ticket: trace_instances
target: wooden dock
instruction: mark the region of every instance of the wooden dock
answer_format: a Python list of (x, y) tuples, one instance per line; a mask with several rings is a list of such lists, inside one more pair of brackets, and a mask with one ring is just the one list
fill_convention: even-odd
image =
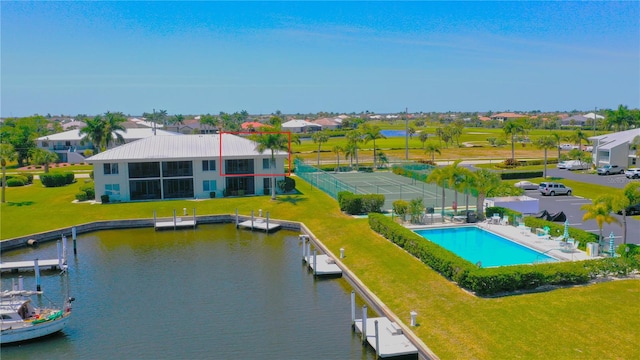
[(163, 221), (155, 221), (155, 229), (158, 230), (171, 229), (186, 228), (191, 227), (195, 228), (196, 224), (196, 220), (184, 220), (181, 218), (176, 218), (175, 220)]
[[(411, 355), (418, 355), (418, 350), (407, 337), (403, 334), (402, 330), (396, 323), (392, 322), (386, 317), (377, 317), (375, 318), (365, 318), (365, 324), (364, 335), (368, 344), (374, 349), (378, 357), (383, 358)], [(354, 326), (357, 333), (363, 334), (363, 323), (362, 318), (354, 321)], [(377, 332), (376, 329), (376, 321), (377, 323)]]
[(310, 240), (307, 235), (300, 235), (301, 240), (303, 241), (302, 245), (303, 249), (303, 260), (313, 272), (315, 276), (342, 276), (342, 269), (335, 263), (335, 259), (325, 254), (317, 254), (316, 249), (311, 253)]
[(242, 222), (238, 223), (238, 227), (241, 227), (253, 230), (260, 230), (268, 232), (279, 229), (282, 225), (275, 223), (271, 222), (267, 222), (262, 219), (255, 219), (253, 220), (249, 220)]
[[(25, 260), (27, 261), (5, 262), (0, 263), (0, 271), (8, 271), (31, 270), (35, 270), (35, 260)], [(43, 260), (38, 260), (38, 267), (43, 268), (49, 267), (52, 269), (60, 269), (60, 259), (45, 259)]]

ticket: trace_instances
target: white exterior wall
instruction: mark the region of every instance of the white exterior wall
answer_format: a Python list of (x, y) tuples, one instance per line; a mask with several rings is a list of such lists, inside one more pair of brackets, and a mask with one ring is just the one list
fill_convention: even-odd
[[(210, 198), (210, 194), (211, 190), (205, 191), (203, 181), (208, 180), (216, 180), (216, 198), (223, 197), (223, 191), (226, 186), (226, 176), (221, 176), (221, 169), (224, 170), (224, 161), (228, 159), (246, 159), (246, 157), (225, 158), (221, 159), (218, 157), (209, 159), (202, 158), (194, 159), (169, 159), (168, 161), (192, 161), (194, 198), (203, 199)], [(117, 162), (118, 166), (118, 174), (104, 174), (104, 162), (94, 163), (94, 180), (96, 197), (96, 201), (101, 201), (101, 197), (106, 191), (106, 185), (118, 184), (120, 188), (120, 196), (110, 196), (110, 201), (116, 201), (127, 202), (131, 201), (129, 183), (128, 162)], [(264, 178), (272, 178), (266, 174), (277, 174), (276, 181), (284, 180), (284, 164), (287, 159), (285, 156), (276, 156), (276, 169), (263, 169), (263, 159), (270, 159), (270, 154), (265, 152), (264, 155), (254, 157), (254, 174), (265, 174), (265, 176), (254, 176), (254, 190), (256, 195), (260, 195), (264, 194)], [(202, 171), (202, 160), (215, 160), (216, 164), (216, 171)], [(147, 162), (159, 162), (161, 170), (163, 160), (156, 160)], [(142, 161), (131, 161), (137, 163)]]

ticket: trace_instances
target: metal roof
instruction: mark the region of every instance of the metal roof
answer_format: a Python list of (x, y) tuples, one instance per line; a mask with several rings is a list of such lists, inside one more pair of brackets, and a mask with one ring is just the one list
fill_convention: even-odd
[[(178, 159), (210, 158), (219, 157), (221, 148), (220, 141), (222, 135), (222, 157), (253, 157), (261, 155), (256, 149), (256, 143), (243, 137), (224, 133), (226, 134), (208, 134), (173, 136), (154, 136), (128, 143), (95, 155), (87, 159), (88, 162), (127, 161)], [(288, 156), (287, 152), (278, 151), (274, 154), (279, 157)], [(265, 151), (264, 155), (270, 155), (270, 151)]]

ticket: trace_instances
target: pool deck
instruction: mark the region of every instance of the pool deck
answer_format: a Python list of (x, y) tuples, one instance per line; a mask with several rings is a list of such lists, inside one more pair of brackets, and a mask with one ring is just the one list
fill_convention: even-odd
[(484, 222), (469, 224), (459, 224), (448, 222), (430, 225), (405, 226), (412, 230), (435, 228), (436, 227), (447, 227), (476, 226), (487, 230), (545, 254), (553, 257), (561, 261), (575, 261), (593, 259), (595, 258), (588, 256), (586, 252), (576, 249), (570, 250), (562, 246), (563, 244), (559, 241), (549, 240), (530, 232), (511, 225), (503, 225)]

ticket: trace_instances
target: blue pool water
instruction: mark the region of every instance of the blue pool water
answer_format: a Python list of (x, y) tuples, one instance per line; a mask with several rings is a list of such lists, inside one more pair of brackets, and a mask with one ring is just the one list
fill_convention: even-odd
[(476, 227), (460, 227), (456, 228), (443, 228), (420, 230), (414, 231), (419, 235), (443, 247), (474, 264), (481, 262), (482, 267), (489, 267), (524, 264), (530, 264), (544, 262), (557, 261), (556, 259), (531, 249), (492, 233)]

